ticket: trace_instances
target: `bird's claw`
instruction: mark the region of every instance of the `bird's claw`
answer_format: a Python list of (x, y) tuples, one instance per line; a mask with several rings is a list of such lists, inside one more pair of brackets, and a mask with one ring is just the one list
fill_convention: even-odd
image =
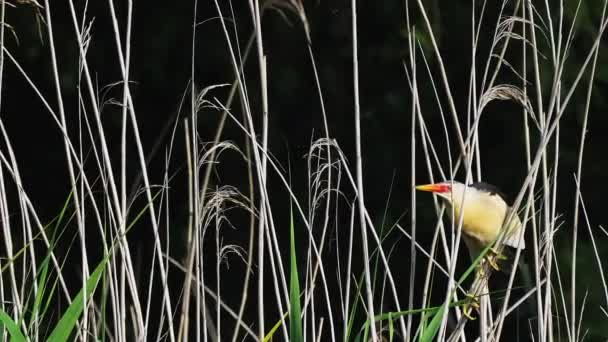
[(490, 256), (486, 258), (486, 259), (488, 263), (494, 270), (499, 271), (500, 271), (500, 267), (499, 266), (496, 262), (496, 257), (492, 256)]
[(508, 260), (508, 257), (499, 252), (493, 247), (489, 249), (489, 252), (496, 258), (500, 260)]
[(465, 294), (468, 299), (468, 300), (463, 306), (463, 312), (464, 316), (468, 318), (470, 320), (476, 320), (477, 317), (475, 317), (471, 314), (474, 308), (478, 313), (480, 308), (479, 301), (478, 297), (471, 294)]
[(479, 302), (479, 297), (475, 295), (468, 293), (465, 295), (468, 300), (468, 304), (469, 304), (475, 308), (477, 309), (480, 307)]
[(478, 318), (471, 315), (471, 311), (466, 304), (463, 310), (463, 315), (469, 319), (470, 320), (476, 320), (476, 318)]
[(485, 259), (486, 259), (488, 263), (494, 270), (499, 271), (500, 271), (500, 267), (496, 261), (499, 260), (508, 260), (508, 257), (500, 253), (495, 249), (494, 248), (490, 248), (488, 252), (488, 254)]

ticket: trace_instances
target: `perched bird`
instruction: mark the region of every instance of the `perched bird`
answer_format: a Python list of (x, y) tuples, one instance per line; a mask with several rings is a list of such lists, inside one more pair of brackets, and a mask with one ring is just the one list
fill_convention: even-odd
[[(455, 181), (416, 186), (417, 190), (432, 192), (439, 196), (448, 205), (447, 212), (454, 220), (455, 224), (459, 224), (462, 217), (462, 236), (471, 257), (474, 261), (484, 249), (498, 240), (500, 234), (504, 232), (505, 236), (502, 240), (504, 245), (517, 249), (525, 249), (525, 242), (523, 236), (523, 226), (517, 214), (513, 215), (509, 222), (505, 222), (510, 212), (510, 208), (504, 196), (496, 186), (480, 182), (467, 185)], [(501, 270), (495, 260), (507, 258), (497, 252), (493, 247), (484, 259), (494, 270)], [(529, 287), (530, 282), (528, 266), (520, 260), (519, 265), (524, 282)], [(471, 305), (479, 310), (476, 296), (467, 295), (472, 301)], [(470, 319), (475, 319), (471, 316), (467, 304), (462, 312)], [(476, 276), (483, 276), (482, 267)]]
[[(504, 226), (507, 227), (503, 244), (519, 249), (525, 249), (525, 242), (522, 236), (523, 231), (521, 222), (518, 216), (514, 214), (510, 222), (504, 222), (509, 212), (509, 207), (504, 196), (495, 186), (480, 182), (467, 185), (455, 181), (416, 186), (417, 190), (432, 192), (441, 197), (449, 207), (447, 211), (449, 215), (455, 214), (454, 221), (458, 224), (462, 216), (462, 227), (463, 237), (472, 259), (476, 258), (486, 247), (496, 241)], [(498, 269), (497, 264), (491, 259), (487, 259), (493, 268)]]

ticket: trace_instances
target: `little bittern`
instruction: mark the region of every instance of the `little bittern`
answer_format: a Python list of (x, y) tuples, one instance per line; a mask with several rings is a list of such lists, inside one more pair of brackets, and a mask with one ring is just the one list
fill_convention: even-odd
[[(523, 231), (521, 222), (518, 216), (514, 214), (510, 222), (504, 222), (510, 209), (504, 197), (497, 187), (484, 183), (475, 183), (467, 185), (455, 181), (416, 186), (416, 189), (435, 193), (448, 205), (447, 212), (454, 215), (454, 222), (459, 223), (462, 217), (462, 228), (463, 238), (473, 261), (488, 246), (496, 241), (503, 229), (506, 229), (503, 244), (518, 249), (525, 249), (525, 243), (522, 235)], [(504, 258), (492, 251), (485, 259), (495, 270), (500, 269), (496, 263), (496, 258)], [(467, 309), (465, 313), (468, 317)]]

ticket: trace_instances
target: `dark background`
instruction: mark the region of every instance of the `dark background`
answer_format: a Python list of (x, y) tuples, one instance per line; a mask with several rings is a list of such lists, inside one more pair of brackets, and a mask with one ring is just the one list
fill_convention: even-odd
[[(408, 58), (404, 3), (400, 1), (360, 1), (359, 6), (359, 70), (364, 179), (368, 209), (378, 224), (382, 221), (393, 223), (410, 208), (410, 117), (411, 97), (402, 63)], [(175, 122), (181, 100), (190, 79), (193, 3), (184, 1), (166, 2), (136, 2), (134, 10), (131, 68), (132, 89), (145, 151), (150, 153), (155, 142), (165, 147), (169, 137), (164, 130)], [(268, 63), (270, 115), (269, 145), (273, 154), (284, 166), (291, 165), (293, 187), (303, 199), (307, 190), (305, 157), (312, 139), (323, 137), (322, 117), (304, 34), (297, 17), (286, 11), (288, 22), (274, 10), (264, 13), (264, 45)], [(54, 122), (12, 63), (6, 61), (1, 113), (17, 155), (26, 189), (42, 217), (49, 220), (59, 212), (69, 191), (62, 140)], [(328, 115), (330, 131), (354, 166), (354, 124), (350, 1), (307, 1), (305, 6), (311, 29), (311, 37)], [(524, 136), (521, 108), (514, 103), (502, 101), (490, 103), (479, 126), (483, 180), (496, 185), (513, 198), (525, 177)], [(464, 124), (471, 58), (471, 1), (425, 1), (443, 58), (458, 111)], [(606, 145), (608, 64), (603, 41), (593, 90), (582, 179), (582, 192), (592, 228), (605, 224)], [(561, 142), (558, 179), (558, 210), (564, 223), (557, 236), (562, 274), (569, 274), (574, 179), (586, 89), (580, 88), (568, 107), (560, 127)], [(46, 31), (40, 32), (33, 7), (23, 6), (7, 9), (7, 22), (13, 27), (19, 42), (7, 35), (7, 47), (56, 109)], [(233, 73), (225, 40), (213, 1), (199, 2), (194, 82), (199, 89), (214, 84), (233, 82)], [(92, 42), (87, 57), (103, 98), (121, 98), (121, 87), (105, 90), (103, 86), (122, 80), (106, 1), (90, 2), (88, 16), (94, 18)], [(52, 10), (60, 73), (70, 128), (76, 129), (78, 53), (68, 9), (63, 2), (54, 2)], [(598, 28), (601, 1), (582, 1), (563, 86), (568, 89), (590, 49)], [(421, 107), (445, 168), (448, 164), (439, 111), (425, 69), (419, 68)], [(183, 242), (186, 198), (180, 193), (185, 187), (183, 136), (175, 144), (172, 168), (177, 174), (173, 200), (175, 226), (170, 240), (177, 245)], [(243, 162), (229, 154), (218, 167), (214, 184), (231, 184), (246, 190)], [(103, 107), (103, 119), (113, 156), (119, 155), (121, 108), (110, 104)], [(484, 66), (499, 7), (492, 2), (487, 8), (480, 40), (478, 68)], [(588, 303), (603, 303), (598, 273), (590, 268), (579, 270), (580, 298), (589, 290)], [(245, 68), (253, 113), (261, 113), (257, 58), (253, 54)], [(279, 182), (269, 184), (277, 222), (287, 223), (288, 200)], [(247, 42), (252, 26), (246, 2), (234, 3), (241, 48)], [(199, 132), (203, 141), (212, 141), (219, 115), (215, 110), (202, 110), (199, 119)], [(418, 10), (411, 8), (422, 47), (438, 80), (438, 70)], [(587, 305), (587, 320), (592, 336), (608, 336), (608, 331), (599, 324), (606, 321), (596, 305)], [(419, 227), (432, 227), (435, 217), (429, 196), (418, 195)], [(584, 224), (580, 228), (579, 263), (596, 267)], [(153, 248), (146, 245), (147, 226), (136, 227), (130, 237), (145, 256)], [(164, 156), (164, 147), (151, 159), (152, 182), (160, 182)], [(244, 136), (237, 126), (229, 122), (223, 137), (243, 146)], [(517, 68), (521, 65), (521, 43), (513, 42), (506, 59)], [(429, 181), (423, 158), (416, 159), (417, 183)], [(501, 72), (497, 83), (521, 84), (510, 72)], [(431, 230), (418, 229), (419, 238), (423, 246), (430, 246)], [(228, 87), (211, 91), (212, 95), (224, 102)], [(575, 4), (566, 3), (566, 23), (571, 22)], [(246, 232), (228, 234), (233, 241), (246, 242)], [(550, 63), (544, 59), (543, 79), (549, 81)], [(409, 241), (402, 241), (404, 257), (409, 254)], [(125, 8), (118, 7), (121, 22), (124, 26)], [(453, 129), (450, 142), (453, 155), (456, 150)], [(130, 146), (133, 165), (137, 165), (134, 146)], [(137, 177), (137, 167), (130, 168), (130, 179)], [(599, 252), (607, 255), (606, 244), (599, 244)], [(401, 223), (407, 227), (410, 219), (407, 214)], [(221, 1), (227, 16), (227, 2)], [(238, 104), (232, 107), (240, 116)], [(408, 284), (404, 273), (401, 284)], [(180, 115), (188, 113), (187, 105)]]

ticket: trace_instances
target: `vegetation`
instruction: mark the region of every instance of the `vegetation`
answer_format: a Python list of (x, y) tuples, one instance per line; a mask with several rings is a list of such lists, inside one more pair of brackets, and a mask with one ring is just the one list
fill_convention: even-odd
[[(168, 2), (0, 0), (0, 227), (1, 231), (0, 325), (4, 340), (333, 341), (564, 341), (608, 339), (608, 287), (603, 256), (608, 252), (603, 199), (608, 159), (605, 154), (607, 59), (604, 55), (607, 1), (420, 1), (374, 1), (222, 0)], [(528, 250), (509, 255), (510, 261), (527, 265), (530, 272), (492, 274), (493, 282), (473, 274), (492, 271), (477, 258), (472, 264), (461, 245), (460, 224), (446, 218), (444, 206), (430, 196), (417, 196), (414, 185), (452, 179), (467, 182), (483, 180), (501, 186), (513, 199), (513, 210), (525, 223)], [(467, 294), (479, 296), (478, 320), (470, 321), (462, 312), (473, 303)]]

